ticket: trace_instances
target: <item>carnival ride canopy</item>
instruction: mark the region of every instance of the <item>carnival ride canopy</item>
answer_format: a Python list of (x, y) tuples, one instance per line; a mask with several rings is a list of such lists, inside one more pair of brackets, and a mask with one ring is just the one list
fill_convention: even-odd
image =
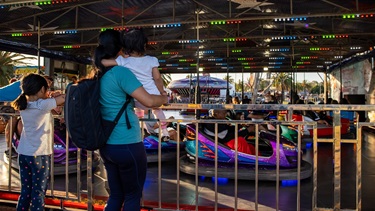
[(54, 0), (43, 1), (29, 0), (3, 0), (0, 4), (0, 50), (3, 50), (42, 56), (60, 60), (66, 60), (90, 65), (94, 49), (97, 45), (97, 37), (101, 31), (111, 28), (119, 30), (129, 30), (133, 28), (143, 28), (149, 39), (147, 53), (159, 58), (160, 73), (196, 73), (199, 66), (205, 73), (234, 72), (263, 72), (266, 67), (271, 72), (324, 72), (332, 65), (340, 63), (345, 58), (371, 50), (375, 44), (375, 18), (373, 12), (375, 1), (371, 0), (331, 0), (327, 1), (285, 0), (270, 0), (266, 1), (254, 0), (217, 0), (213, 3), (209, 1), (183, 0), (168, 1), (164, 0), (139, 0), (135, 1), (95, 0), (66, 1)]
[[(200, 76), (199, 79), (199, 85), (201, 92), (201, 93), (205, 94), (214, 95), (220, 95), (220, 91), (229, 88), (229, 91), (230, 90), (234, 89), (232, 84), (228, 84), (226, 80), (220, 79), (206, 75), (204, 76)], [(173, 92), (178, 93), (181, 95), (187, 95), (196, 89), (197, 83), (197, 78), (195, 75), (194, 77), (177, 80), (172, 81), (167, 87), (169, 89)]]

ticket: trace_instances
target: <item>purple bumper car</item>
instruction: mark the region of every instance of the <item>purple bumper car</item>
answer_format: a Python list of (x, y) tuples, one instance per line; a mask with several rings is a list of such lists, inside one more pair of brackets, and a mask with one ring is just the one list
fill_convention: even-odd
[[(258, 156), (241, 152), (237, 152), (238, 168), (237, 178), (247, 180), (255, 180), (257, 175), (259, 180), (297, 180), (298, 167), (300, 168), (300, 179), (304, 179), (310, 177), (312, 173), (312, 168), (311, 164), (301, 159), (299, 167), (298, 164), (298, 152), (296, 144), (288, 140), (281, 136), (279, 142), (279, 149), (277, 154), (277, 140), (275, 134), (264, 131), (260, 131), (258, 137)], [(215, 177), (215, 142), (200, 129), (197, 134), (194, 123), (187, 125), (185, 147), (187, 154), (180, 159), (180, 170), (185, 173), (195, 175), (197, 173), (201, 176)], [(235, 179), (235, 171), (236, 151), (225, 145), (219, 143), (217, 147), (217, 157), (218, 167), (217, 171), (218, 177)], [(247, 137), (248, 144), (255, 146), (255, 137)], [(276, 173), (278, 159), (279, 161), (279, 174)], [(196, 162), (198, 162), (198, 171), (195, 170)], [(256, 163), (258, 163), (258, 171), (256, 171)], [(196, 138), (198, 138), (198, 143), (196, 143)]]

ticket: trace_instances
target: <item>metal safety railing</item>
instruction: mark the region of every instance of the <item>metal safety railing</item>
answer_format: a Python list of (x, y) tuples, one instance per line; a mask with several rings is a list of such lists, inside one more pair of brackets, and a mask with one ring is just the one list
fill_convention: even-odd
[[(283, 153), (283, 137), (281, 133), (281, 126), (294, 126), (297, 132), (296, 143), (297, 150), (296, 166), (291, 172), (291, 177), (297, 181), (294, 210), (301, 210), (301, 182), (309, 173), (308, 166), (306, 167), (301, 155), (303, 138), (302, 129), (308, 126), (312, 128), (312, 161), (310, 168), (312, 180), (311, 210), (361, 210), (362, 202), (362, 167), (361, 162), (362, 150), (362, 127), (375, 126), (375, 123), (355, 122), (354, 137), (348, 138), (342, 137), (342, 124), (340, 115), (342, 111), (375, 111), (375, 106), (371, 105), (283, 105), (263, 104), (249, 105), (215, 104), (172, 104), (162, 108), (166, 110), (197, 109), (195, 110), (210, 109), (255, 110), (268, 110), (287, 111), (287, 119), (291, 120), (293, 111), (300, 110), (333, 111), (332, 137), (322, 138), (318, 136), (318, 124), (314, 122), (276, 120), (256, 122), (249, 120), (225, 120), (185, 119), (171, 119), (161, 120), (165, 122), (174, 122), (176, 126), (177, 137), (175, 150), (176, 166), (176, 194), (174, 207), (164, 206), (162, 182), (163, 178), (163, 143), (159, 141), (157, 151), (157, 181), (158, 185), (157, 192), (157, 202), (152, 205), (155, 209), (174, 210), (187, 209), (185, 205), (181, 204), (181, 188), (186, 186), (186, 182), (181, 180), (181, 168), (182, 164), (180, 158), (186, 153), (181, 146), (182, 142), (180, 134), (182, 125), (191, 124), (196, 130), (196, 138), (194, 142), (195, 155), (199, 155), (201, 146), (199, 142), (201, 125), (207, 123), (214, 124), (215, 131), (215, 137), (213, 141), (213, 170), (211, 174), (214, 178), (214, 195), (213, 206), (214, 210), (220, 210), (218, 177), (220, 177), (220, 164), (218, 151), (220, 146), (218, 139), (218, 128), (220, 124), (233, 124), (236, 131), (243, 125), (253, 125), (255, 129), (254, 145), (255, 151), (253, 167), (247, 173), (252, 172), (251, 176), (247, 174), (254, 182), (254, 198), (251, 210), (262, 210), (262, 206), (259, 202), (259, 183), (264, 172), (260, 160), (265, 156), (259, 155), (260, 149), (259, 143), (261, 131), (260, 126), (266, 124), (273, 124), (275, 128), (275, 159), (274, 163), (275, 199), (275, 205), (273, 209), (280, 210), (280, 184), (284, 174), (284, 168), (280, 166)], [(46, 207), (65, 209), (74, 209), (97, 210), (102, 209), (103, 203), (98, 204), (94, 182), (93, 163), (99, 162), (97, 152), (88, 152), (78, 149), (71, 156), (69, 142), (65, 140), (66, 157), (64, 166), (59, 166), (60, 170), (64, 168), (64, 188), (57, 186), (56, 181), (61, 182), (61, 177), (57, 178), (55, 174), (57, 166), (52, 167), (51, 182), (47, 195), (50, 200)], [(318, 200), (318, 170), (319, 166), (318, 159), (318, 143), (332, 143), (333, 165), (333, 207), (320, 207)], [(341, 145), (343, 144), (355, 144), (355, 160), (356, 164), (355, 177), (355, 209), (341, 207)], [(242, 153), (235, 149), (234, 152), (233, 169), (234, 192), (232, 197), (233, 203), (231, 207), (235, 210), (244, 209), (239, 203), (238, 191), (239, 181), (243, 179), (239, 171), (243, 169)], [(12, 169), (16, 166), (12, 160), (12, 150), (9, 150), (9, 156), (8, 169), (1, 169), (3, 175), (8, 174), (8, 181), (7, 185), (0, 184), (0, 192), (9, 193), (19, 193), (20, 186), (17, 173)], [(196, 156), (191, 170), (194, 176), (194, 190), (195, 194), (194, 199), (196, 203), (188, 208), (194, 210), (201, 210), (199, 200), (201, 196), (200, 191), (199, 177), (201, 173), (199, 163), (203, 159)], [(15, 198), (9, 199), (0, 194), (0, 201), (16, 202)], [(235, 148), (238, 146), (238, 135), (235, 134)], [(0, 115), (18, 116), (14, 114), (1, 113)], [(77, 185), (74, 189), (70, 186), (71, 182)], [(76, 156), (75, 161), (71, 162), (72, 156)], [(11, 125), (14, 118), (10, 118), (9, 122)], [(140, 121), (159, 121), (143, 119)], [(105, 179), (100, 174), (99, 178)], [(149, 205), (143, 202), (145, 206)]]

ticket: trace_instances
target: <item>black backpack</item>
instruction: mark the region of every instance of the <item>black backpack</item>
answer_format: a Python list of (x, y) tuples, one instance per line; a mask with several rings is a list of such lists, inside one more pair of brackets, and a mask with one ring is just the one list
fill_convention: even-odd
[[(110, 121), (102, 119), (99, 100), (100, 96), (100, 78), (97, 77), (93, 79), (85, 79), (76, 84), (69, 86), (67, 90), (64, 109), (64, 114), (66, 126), (70, 139), (77, 147), (91, 151), (99, 149), (105, 146), (108, 139), (122, 114), (131, 100), (130, 96), (126, 94), (126, 101), (116, 117), (114, 121)], [(126, 122), (129, 130), (131, 127), (128, 117), (127, 112), (125, 112)]]

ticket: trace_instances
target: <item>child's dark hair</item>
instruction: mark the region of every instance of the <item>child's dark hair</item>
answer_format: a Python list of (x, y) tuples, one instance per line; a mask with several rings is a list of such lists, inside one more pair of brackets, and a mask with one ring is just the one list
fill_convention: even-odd
[(135, 53), (142, 54), (142, 56), (145, 52), (145, 49), (148, 42), (148, 38), (147, 37), (144, 33), (142, 29), (133, 29), (129, 31), (123, 31), (122, 34), (122, 44), (126, 54)]
[(32, 73), (27, 75), (21, 79), (21, 88), (22, 92), (15, 101), (12, 102), (12, 107), (17, 110), (25, 110), (27, 107), (27, 102), (26, 95), (28, 96), (35, 95), (40, 91), (42, 87), (45, 87), (45, 90), (49, 89), (48, 88), (48, 84), (45, 78), (38, 74), (34, 74)]
[(100, 69), (99, 73), (99, 77), (105, 73), (105, 72), (108, 68), (104, 67), (102, 63), (101, 62), (102, 59), (109, 59), (116, 58), (121, 49), (121, 47), (120, 32), (115, 30), (109, 29), (108, 30), (101, 32), (98, 39), (98, 46), (95, 50), (94, 63), (95, 66)]

